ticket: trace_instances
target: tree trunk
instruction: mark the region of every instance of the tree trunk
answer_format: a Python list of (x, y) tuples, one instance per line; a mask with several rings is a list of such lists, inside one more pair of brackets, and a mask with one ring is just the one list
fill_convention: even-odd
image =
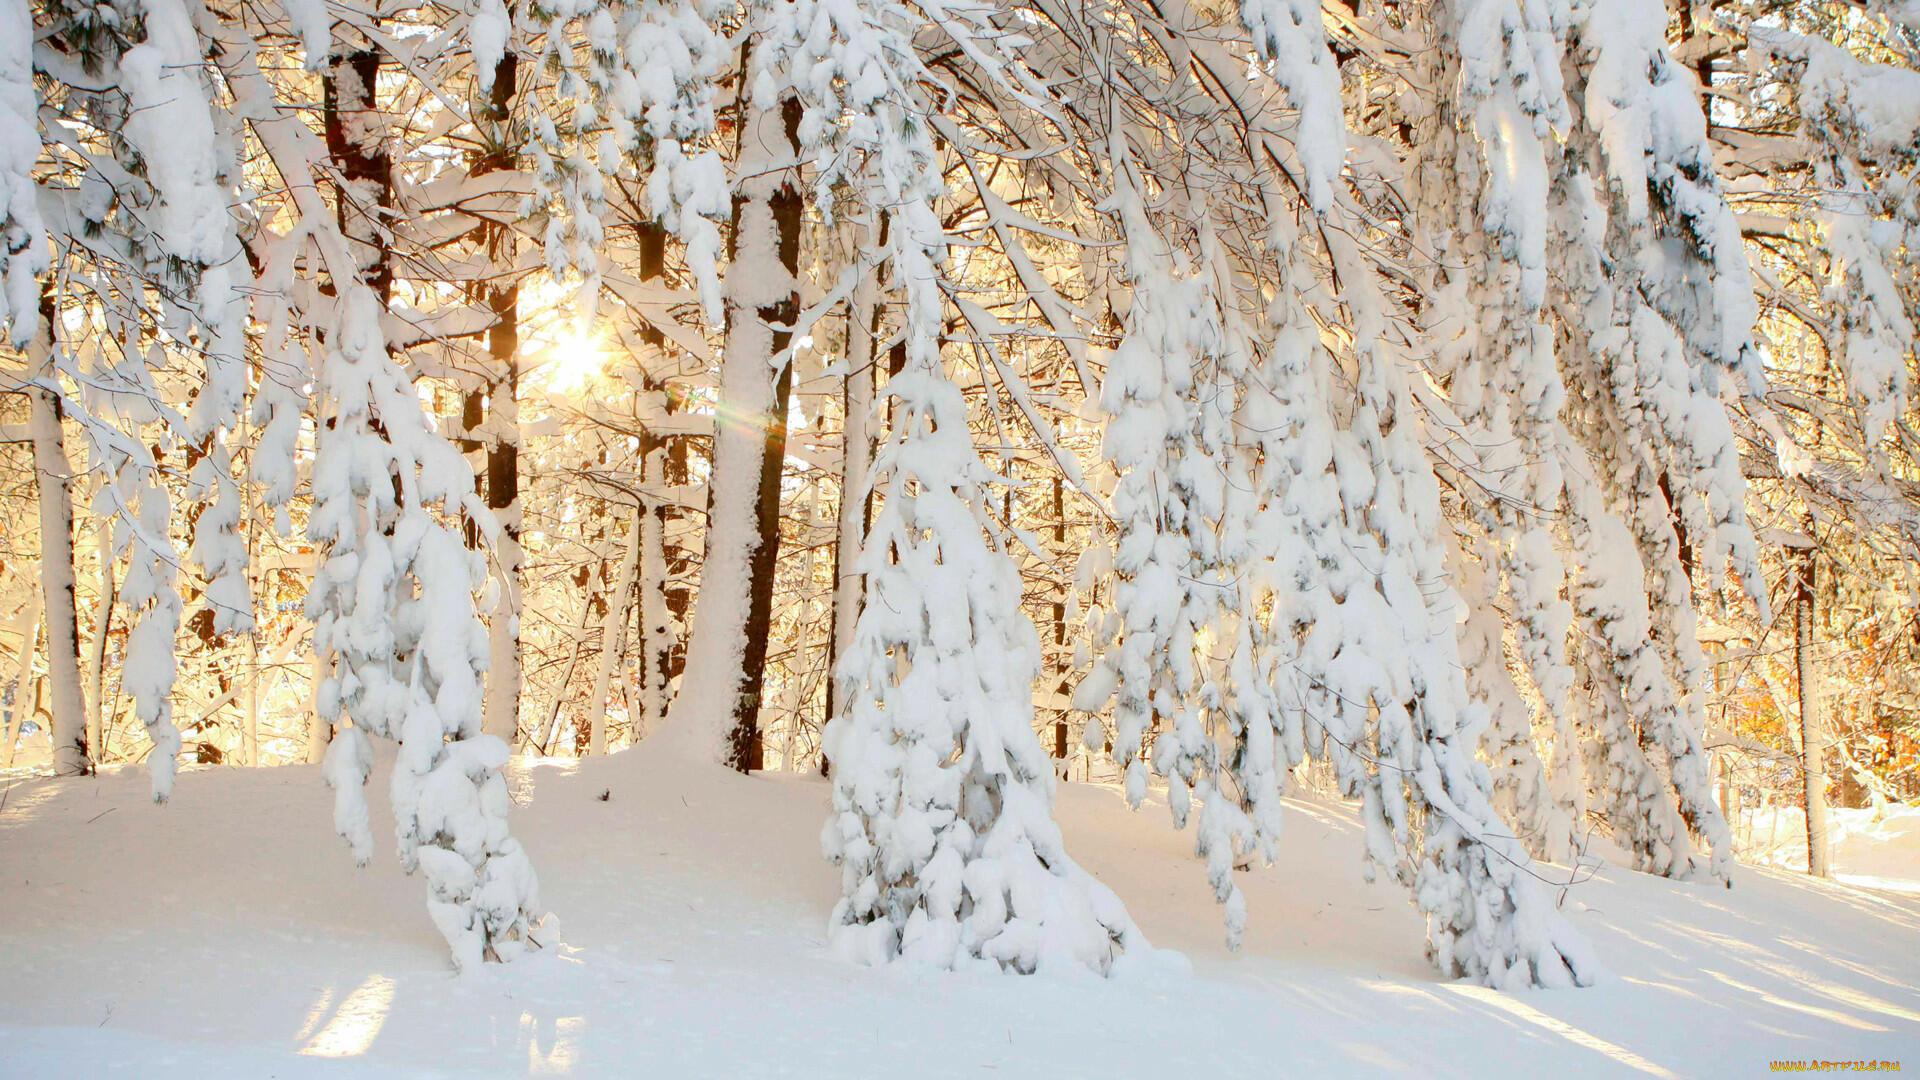
[[(80, 664), (73, 540), (72, 474), (64, 445), (61, 402), (55, 391), (36, 384), (28, 389), (30, 414), (29, 429), (34, 451), (41, 557), (40, 566), (49, 678), (53, 772), (59, 776), (87, 775), (92, 768)], [(40, 327), (30, 347), (30, 359), (38, 380), (51, 381), (54, 377), (52, 332), (56, 316), (49, 298), (42, 297)]]
[(386, 141), (386, 124), (378, 119), (374, 93), (382, 64), (379, 50), (354, 31), (346, 31), (353, 42), (338, 44), (322, 83), (324, 132), (329, 153), (344, 182), (336, 213), (341, 230), (351, 243), (363, 279), (385, 306), (391, 299), (393, 277), (387, 228), (379, 216), (393, 205), (393, 174), (390, 150)]
[[(663, 505), (657, 520), (663, 570), (660, 579), (666, 617), (659, 632), (660, 668), (658, 692), (661, 708), (655, 720), (664, 718), (670, 711), (669, 704), (673, 682), (684, 674), (691, 628), (693, 558), (685, 541), (670, 544), (671, 533), (668, 525), (684, 520), (683, 510)], [(685, 436), (665, 439), (663, 480), (670, 489), (683, 490), (691, 481), (690, 452), (692, 440)], [(666, 386), (666, 411), (670, 415), (686, 409), (690, 401), (687, 391), (676, 383)]]
[(1795, 649), (1799, 682), (1799, 707), (1801, 728), (1809, 873), (1819, 877), (1831, 877), (1826, 797), (1825, 734), (1821, 711), (1820, 679), (1814, 655), (1815, 579), (1816, 550), (1810, 547), (1802, 551), (1795, 608)]
[[(485, 441), (487, 446), (486, 501), (501, 525), (495, 561), (500, 579), (499, 599), (489, 622), (490, 658), (482, 729), (506, 741), (510, 748), (518, 742), (521, 680), (520, 649), (521, 574), (525, 558), (520, 542), (522, 523), (518, 494), (518, 453), (521, 441), (517, 404), (520, 290), (516, 264), (515, 234), (509, 226), (491, 222), (482, 228), (489, 266), (507, 268), (504, 279), (485, 285), (486, 303), (492, 318), (488, 336), (489, 368)], [(484, 122), (487, 149), (472, 168), (475, 177), (514, 168), (515, 144), (509, 117), (517, 80), (517, 56), (510, 51), (497, 63)]]
[(1863, 774), (1852, 765), (1853, 758), (1847, 745), (1845, 734), (1849, 727), (1845, 723), (1832, 725), (1831, 738), (1841, 764), (1838, 777), (1838, 800), (1841, 807), (1851, 809), (1867, 808), (1871, 803), (1871, 790), (1862, 779)]
[(102, 733), (108, 711), (105, 692), (106, 649), (111, 632), (113, 611), (117, 595), (117, 585), (114, 574), (115, 562), (112, 546), (110, 521), (100, 520), (95, 528), (99, 579), (92, 638), (89, 649), (88, 676), (87, 741), (93, 752), (96, 766), (103, 761), (105, 746)]
[(757, 725), (779, 541), (779, 501), (792, 363), (771, 370), (772, 359), (787, 348), (798, 309), (797, 279), (802, 200), (793, 171), (779, 166), (797, 156), (801, 108), (789, 97), (777, 107), (749, 102), (740, 132), (739, 183), (734, 198), (726, 287), (727, 329), (715, 430), (702, 587), (689, 648), (686, 682), (715, 704), (678, 724), (676, 738), (698, 756), (711, 756), (744, 773), (761, 767), (762, 752)]
[(819, 525), (818, 485), (808, 487), (806, 506), (798, 516), (804, 527), (804, 551), (800, 590), (794, 605), (791, 639), (792, 657), (783, 705), (787, 720), (781, 744), (779, 768), (795, 772), (796, 750), (807, 694), (806, 665), (808, 655), (813, 645), (813, 585), (816, 568), (816, 545), (812, 539)]
[[(246, 765), (257, 768), (261, 763), (259, 738), (262, 698), (260, 688), (261, 670), (259, 641), (262, 630), (259, 620), (251, 620), (245, 630), (248, 661), (247, 686), (243, 734), (243, 747)], [(239, 492), (242, 509), (241, 527), (247, 550), (247, 596), (254, 597), (260, 595), (256, 538), (259, 532), (260, 521), (256, 512), (255, 493), (243, 486)], [(244, 445), (249, 445), (244, 415), (238, 435)]]
[[(517, 324), (499, 322), (490, 333), (490, 350), (500, 380), (493, 385), (488, 422), (490, 444), (487, 455), (486, 500), (501, 525), (496, 557), (501, 583), (500, 596), (489, 625), (490, 663), (486, 688), (484, 730), (507, 741), (511, 748), (518, 740), (520, 689), (520, 643), (521, 575), (524, 558), (520, 542), (522, 521), (518, 495), (518, 451), (520, 439), (517, 405)], [(500, 319), (516, 318), (518, 287), (490, 291), (489, 302)]]
[(19, 736), (24, 720), (32, 715), (32, 699), (35, 695), (32, 663), (40, 626), (40, 609), (44, 598), (42, 592), (34, 591), (15, 623), (21, 643), (21, 650), (4, 715), (0, 717), (0, 738), (4, 738), (4, 744), (0, 746), (0, 768), (11, 768), (15, 760)]
[[(880, 329), (880, 284), (877, 270), (861, 279), (849, 303), (847, 334), (847, 373), (843, 387), (844, 426), (837, 538), (834, 551), (834, 577), (833, 614), (828, 646), (828, 666), (824, 722), (833, 720), (838, 704), (834, 675), (841, 649), (851, 640), (862, 602), (864, 577), (854, 565), (871, 524), (870, 468), (874, 450), (872, 412), (876, 380), (876, 338)], [(878, 245), (885, 246), (887, 221), (883, 216)]]
[[(591, 600), (580, 593), (578, 627), (567, 664), (555, 689), (548, 721), (531, 731), (530, 739), (541, 755), (555, 755), (564, 745), (571, 756), (579, 757), (580, 736), (578, 726), (566, 724), (568, 694), (574, 674), (578, 667), (592, 621)], [(561, 742), (563, 731), (570, 727), (574, 730), (565, 744)]]
[(589, 703), (589, 754), (598, 756), (606, 752), (605, 716), (615, 666), (624, 656), (624, 637), (628, 602), (634, 591), (634, 580), (641, 556), (643, 524), (649, 512), (642, 505), (635, 512), (627, 539), (626, 551), (614, 586), (609, 594), (602, 622), (601, 649)]
[(243, 758), (247, 766), (256, 767), (261, 765), (259, 751), (260, 689), (260, 657), (257, 631), (249, 630), (247, 637), (248, 668), (243, 725)]
[(666, 712), (671, 676), (670, 668), (674, 643), (671, 596), (662, 586), (668, 572), (664, 546), (665, 508), (662, 504), (640, 517), (640, 552), (641, 558), (638, 607), (642, 625), (640, 633), (642, 656), (638, 694), (639, 717), (632, 737), (635, 741), (657, 729)]
[[(686, 613), (687, 595), (683, 585), (676, 596), (665, 586), (670, 569), (666, 559), (665, 537), (670, 520), (679, 521), (680, 513), (664, 496), (648, 507), (644, 502), (638, 522), (637, 643), (640, 650), (638, 712), (632, 737), (634, 741), (655, 730), (665, 713), (671, 681), (674, 646), (673, 619)], [(646, 425), (640, 436), (640, 475), (643, 481), (655, 481), (669, 489), (686, 483), (684, 439), (668, 436)], [(665, 275), (666, 228), (656, 222), (642, 222), (637, 229), (640, 280), (654, 283)], [(680, 388), (666, 380), (663, 372), (645, 371), (642, 380), (650, 394), (658, 395), (663, 415), (669, 417), (680, 410)], [(647, 359), (664, 362), (665, 335), (650, 323), (641, 330), (642, 341), (662, 352)]]
[[(1069, 677), (1069, 657), (1066, 647), (1066, 580), (1056, 579), (1056, 598), (1052, 604), (1054, 659), (1054, 693), (1062, 698), (1070, 698)], [(1052, 498), (1054, 557), (1059, 559), (1065, 553), (1064, 478), (1056, 472), (1052, 479)], [(1054, 758), (1064, 766), (1069, 753), (1068, 713), (1058, 710), (1055, 723)]]
[(311, 675), (309, 693), (306, 761), (311, 764), (323, 763), (333, 733), (331, 724), (321, 715), (318, 703), (319, 686), (330, 676), (331, 659), (316, 652), (311, 658)]

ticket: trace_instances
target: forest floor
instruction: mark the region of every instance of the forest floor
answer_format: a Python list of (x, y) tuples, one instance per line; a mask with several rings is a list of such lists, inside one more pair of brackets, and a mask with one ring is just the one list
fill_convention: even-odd
[[(1562, 904), (1611, 972), (1592, 990), (1501, 994), (1439, 979), (1422, 958), (1423, 924), (1398, 886), (1362, 882), (1358, 822), (1345, 806), (1293, 799), (1277, 864), (1243, 875), (1252, 916), (1241, 951), (1228, 953), (1205, 875), (1159, 805), (1133, 816), (1112, 788), (1063, 784), (1058, 811), (1072, 854), (1120, 894), (1153, 944), (1185, 954), (1117, 979), (1000, 976), (852, 967), (829, 956), (823, 937), (839, 876), (817, 853), (829, 788), (816, 778), (740, 776), (665, 759), (644, 749), (600, 760), (512, 767), (515, 831), (536, 859), (546, 903), (563, 918), (562, 945), (524, 963), (457, 978), (425, 910), (423, 882), (402, 875), (385, 840), (373, 865), (358, 871), (330, 828), (330, 797), (314, 767), (187, 770), (167, 807), (147, 802), (145, 774), (133, 769), (90, 780), (13, 780), (0, 810), (0, 1075), (184, 1077), (569, 1073), (634, 1076), (1269, 1076), (1307, 1073), (1760, 1075), (1776, 1060), (1895, 1060), (1920, 1070), (1920, 894), (1809, 880), (1782, 870), (1744, 867), (1732, 888), (1674, 883), (1611, 866), (1567, 890)], [(384, 760), (370, 792), (377, 814), (384, 795)]]

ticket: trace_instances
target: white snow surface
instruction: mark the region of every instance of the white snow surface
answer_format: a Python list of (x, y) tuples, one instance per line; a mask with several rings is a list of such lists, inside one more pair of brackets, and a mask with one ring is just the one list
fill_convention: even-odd
[[(1920, 895), (1920, 806), (1891, 805), (1883, 809), (1829, 807), (1830, 857), (1835, 878), (1841, 882)], [(1804, 812), (1798, 807), (1756, 809), (1742, 816), (1742, 824), (1748, 836), (1746, 857), (1754, 862), (1803, 872), (1808, 864)]]
[(817, 853), (830, 787), (813, 778), (739, 776), (647, 749), (565, 765), (509, 765), (516, 831), (541, 865), (544, 898), (564, 919), (561, 945), (531, 959), (456, 977), (412, 883), (385, 857), (358, 871), (332, 835), (318, 769), (188, 769), (169, 806), (152, 805), (141, 773), (11, 782), (0, 815), (0, 1076), (456, 1076), (566, 1073), (635, 1076), (1054, 1076), (1357, 1074), (1741, 1075), (1767, 1072), (1771, 1059), (1920, 1059), (1920, 894), (1812, 881), (1785, 871), (1742, 867), (1731, 891), (1608, 868), (1568, 892), (1563, 907), (1612, 973), (1591, 989), (1504, 994), (1439, 979), (1422, 956), (1423, 922), (1397, 885), (1362, 883), (1360, 824), (1345, 805), (1290, 798), (1276, 866), (1240, 875), (1251, 915), (1241, 952), (1225, 951), (1210, 886), (1190, 868), (1192, 837), (1167, 829), (1164, 805), (1131, 815), (1117, 788), (1062, 784), (1057, 812), (1075, 859), (1118, 892), (1155, 946), (1183, 953), (1109, 979), (861, 967), (831, 958), (825, 937), (838, 874)]

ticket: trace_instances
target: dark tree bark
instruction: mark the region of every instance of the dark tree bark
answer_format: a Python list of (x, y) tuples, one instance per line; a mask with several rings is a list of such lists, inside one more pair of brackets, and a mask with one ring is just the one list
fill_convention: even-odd
[(361, 39), (353, 44), (338, 43), (323, 81), (323, 125), (327, 148), (344, 183), (335, 211), (343, 234), (355, 245), (355, 257), (365, 284), (372, 288), (384, 305), (391, 300), (393, 277), (387, 227), (381, 215), (393, 206), (393, 167), (384, 123), (378, 122), (374, 95), (382, 60), (377, 48)]

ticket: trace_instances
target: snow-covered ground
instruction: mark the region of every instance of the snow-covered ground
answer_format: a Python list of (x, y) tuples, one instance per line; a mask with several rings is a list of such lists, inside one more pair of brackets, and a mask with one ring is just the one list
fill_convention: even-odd
[[(1920, 893), (1920, 806), (1893, 805), (1883, 809), (1829, 808), (1830, 845), (1835, 877), (1842, 882), (1872, 888)], [(1740, 817), (1741, 836), (1750, 851), (1752, 861), (1803, 872), (1808, 864), (1804, 812), (1797, 807), (1756, 809)]]
[[(1920, 1069), (1920, 895), (1809, 881), (1778, 869), (1745, 868), (1733, 889), (1666, 882), (1612, 867), (1567, 892), (1565, 905), (1612, 972), (1593, 990), (1504, 995), (1439, 980), (1422, 959), (1423, 926), (1398, 887), (1362, 883), (1355, 816), (1340, 806), (1292, 800), (1279, 863), (1243, 876), (1252, 915), (1242, 952), (1227, 953), (1205, 876), (1158, 806), (1135, 818), (1108, 787), (1065, 785), (1058, 810), (1073, 854), (1121, 895), (1152, 942), (1186, 955), (1112, 981), (859, 969), (830, 958), (823, 937), (838, 877), (817, 855), (828, 786), (810, 778), (744, 778), (641, 751), (581, 763), (514, 768), (515, 830), (535, 855), (548, 905), (563, 916), (563, 947), (525, 964), (458, 979), (423, 908), (423, 883), (401, 875), (385, 843), (373, 866), (358, 871), (330, 829), (330, 798), (314, 768), (187, 771), (170, 806), (155, 807), (137, 770), (88, 781), (14, 781), (0, 815), (0, 1075), (258, 1076), (572, 1073), (632, 1076), (1265, 1076), (1322, 1073), (1754, 1075), (1777, 1059), (1889, 1059)], [(370, 793), (383, 802), (385, 761)]]

